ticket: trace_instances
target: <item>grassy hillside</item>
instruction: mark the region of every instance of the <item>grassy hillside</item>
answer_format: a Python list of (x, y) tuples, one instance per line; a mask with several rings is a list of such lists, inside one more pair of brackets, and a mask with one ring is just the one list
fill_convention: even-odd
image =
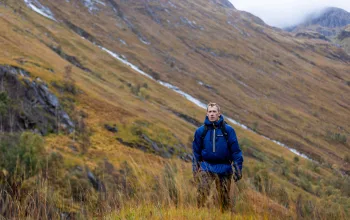
[[(46, 18), (29, 9), (22, 1), (8, 1), (0, 5), (0, 25), (4, 31), (0, 32), (0, 65), (9, 65), (29, 71), (31, 79), (39, 77), (59, 99), (62, 106), (76, 124), (76, 131), (70, 134), (62, 129), (43, 137), (30, 133), (1, 133), (0, 176), (1, 216), (17, 218), (34, 218), (64, 215), (80, 218), (104, 217), (112, 219), (147, 218), (191, 219), (216, 218), (290, 218), (346, 219), (349, 214), (349, 177), (342, 172), (349, 170), (349, 102), (345, 94), (349, 93), (349, 57), (338, 48), (323, 42), (294, 39), (291, 35), (266, 26), (253, 17), (233, 9), (224, 8), (208, 1), (154, 1), (147, 3), (136, 1), (102, 1), (107, 5), (97, 4), (98, 10), (90, 12), (80, 1), (39, 1), (50, 9), (58, 22)], [(245, 158), (244, 179), (233, 187), (232, 197), (235, 202), (232, 213), (221, 214), (215, 207), (215, 192), (210, 198), (207, 209), (197, 209), (195, 202), (195, 187), (192, 180), (191, 164), (179, 159), (190, 152), (193, 133), (196, 127), (192, 121), (203, 122), (205, 111), (173, 91), (146, 77), (142, 76), (101, 49), (97, 45), (102, 46), (123, 56), (156, 79), (169, 82), (204, 102), (215, 101), (221, 104), (225, 114), (250, 127), (258, 133), (277, 140), (301, 151), (320, 163), (304, 159), (255, 133), (235, 127)], [(107, 131), (106, 125), (117, 128), (118, 132)], [(87, 177), (91, 173), (95, 178), (95, 182)]]
[[(264, 135), (287, 144), (321, 162), (334, 163), (348, 171), (343, 155), (349, 154), (348, 142), (333, 140), (332, 135), (348, 137), (349, 129), (347, 121), (349, 113), (349, 100), (342, 95), (349, 92), (348, 79), (350, 57), (343, 50), (323, 41), (296, 39), (287, 33), (268, 27), (252, 16), (234, 9), (224, 8), (209, 1), (198, 1), (191, 3), (186, 1), (168, 2), (155, 1), (147, 3), (136, 1), (120, 2), (112, 0), (106, 2), (106, 6), (95, 4), (98, 9), (91, 12), (79, 1), (73, 1), (69, 4), (61, 2), (59, 6), (47, 3), (58, 19), (69, 20), (69, 27), (81, 34), (80, 28), (85, 31), (90, 40), (122, 55), (154, 77), (170, 83), (204, 102), (215, 100), (222, 103), (224, 112), (231, 117)], [(65, 50), (69, 51), (68, 41), (46, 43), (59, 45)], [(73, 14), (70, 10), (78, 10)], [(207, 87), (198, 83), (203, 82)], [(87, 18), (81, 21), (81, 17)]]

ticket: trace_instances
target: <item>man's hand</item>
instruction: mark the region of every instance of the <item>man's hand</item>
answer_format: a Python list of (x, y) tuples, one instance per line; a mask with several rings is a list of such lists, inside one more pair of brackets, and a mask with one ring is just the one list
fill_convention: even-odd
[(233, 165), (232, 169), (236, 172), (234, 172), (234, 176), (233, 177), (235, 182), (239, 181), (242, 177), (242, 171), (237, 164), (238, 163), (233, 162), (235, 163), (232, 163), (232, 167)]
[(242, 175), (241, 171), (236, 172), (234, 173), (234, 177), (233, 177), (235, 182), (239, 181), (242, 177)]

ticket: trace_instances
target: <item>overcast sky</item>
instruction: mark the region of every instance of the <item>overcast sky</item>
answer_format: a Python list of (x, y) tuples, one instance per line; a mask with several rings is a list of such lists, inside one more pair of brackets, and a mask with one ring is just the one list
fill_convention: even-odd
[(316, 11), (329, 6), (341, 8), (349, 12), (350, 12), (350, 0), (229, 0), (233, 4), (236, 9), (246, 11), (251, 13), (261, 18), (266, 23), (269, 25), (279, 27), (285, 27), (293, 25), (301, 22), (303, 18), (311, 12)]

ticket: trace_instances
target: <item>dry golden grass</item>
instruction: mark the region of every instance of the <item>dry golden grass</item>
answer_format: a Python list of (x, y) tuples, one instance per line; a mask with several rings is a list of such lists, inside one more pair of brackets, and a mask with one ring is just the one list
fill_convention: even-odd
[[(33, 77), (39, 77), (48, 83), (64, 80), (65, 67), (71, 64), (52, 51), (47, 45), (60, 46), (65, 53), (77, 57), (84, 67), (91, 69), (92, 74), (73, 66), (72, 77), (82, 93), (75, 96), (75, 112), (82, 111), (87, 115), (85, 121), (91, 131), (90, 144), (86, 151), (82, 151), (81, 142), (72, 135), (50, 135), (45, 137), (47, 153), (58, 152), (64, 157), (62, 172), (67, 175), (77, 167), (97, 170), (102, 160), (107, 160), (118, 170), (126, 160), (137, 177), (133, 183), (137, 185), (135, 196), (131, 198), (120, 192), (112, 195), (109, 201), (99, 201), (99, 195), (90, 187), (86, 194), (92, 200), (88, 202), (73, 201), (69, 184), (43, 182), (33, 188), (44, 202), (51, 197), (51, 203), (61, 211), (74, 212), (86, 210), (87, 216), (126, 219), (150, 218), (161, 219), (268, 219), (296, 218), (298, 194), (316, 201), (324, 200), (330, 203), (339, 205), (339, 213), (344, 213), (349, 203), (348, 199), (341, 200), (341, 192), (327, 181), (339, 178), (337, 171), (324, 165), (312, 169), (307, 160), (301, 158), (297, 163), (293, 162), (295, 155), (288, 150), (251, 132), (235, 126), (239, 141), (245, 139), (251, 141), (245, 150), (257, 149), (261, 154), (246, 156), (244, 179), (238, 186), (233, 185), (233, 193), (237, 193), (237, 202), (233, 213), (221, 214), (217, 208), (197, 209), (195, 202), (195, 188), (191, 182), (191, 165), (175, 158), (168, 160), (155, 155), (122, 145), (115, 138), (120, 137), (128, 141), (138, 140), (138, 136), (132, 134), (132, 127), (139, 121), (150, 124), (141, 129), (154, 140), (171, 144), (182, 142), (190, 152), (191, 138), (196, 127), (173, 114), (171, 110), (183, 113), (199, 121), (203, 120), (205, 112), (176, 93), (137, 73), (64, 26), (42, 17), (16, 1), (9, 7), (0, 6), (0, 26), (4, 31), (0, 35), (0, 64), (14, 65), (27, 70)], [(107, 48), (124, 55), (147, 72), (151, 69), (158, 73), (161, 79), (177, 86), (182, 90), (202, 100), (215, 101), (221, 104), (225, 114), (253, 128), (254, 124), (259, 133), (288, 144), (304, 152), (320, 156), (331, 165), (335, 163), (337, 168), (349, 168), (340, 158), (349, 151), (349, 141), (345, 144), (330, 143), (325, 138), (327, 130), (348, 135), (349, 125), (348, 121), (349, 109), (338, 105), (349, 106), (349, 100), (342, 95), (349, 93), (349, 89), (339, 78), (349, 81), (349, 63), (326, 58), (327, 52), (335, 50), (329, 45), (316, 45), (314, 51), (308, 49), (312, 42), (292, 38), (289, 34), (253, 23), (236, 11), (215, 7), (207, 1), (198, 0), (194, 2), (176, 0), (177, 10), (171, 8), (171, 15), (167, 16), (164, 11), (158, 12), (159, 16), (169, 19), (170, 23), (159, 26), (137, 10), (141, 3), (133, 5), (120, 4), (126, 14), (136, 19), (131, 20), (152, 41), (150, 46), (141, 43), (119, 18), (115, 18), (110, 8), (95, 16), (91, 16), (80, 4), (76, 10), (64, 1), (41, 1), (50, 6), (58, 6), (53, 10), (59, 18), (66, 18), (93, 35)], [(255, 174), (266, 170), (276, 187), (284, 186), (290, 198), (290, 208), (282, 207), (274, 196), (257, 190), (254, 182)], [(308, 173), (309, 181), (319, 178), (320, 186), (314, 180), (311, 184), (311, 190), (331, 191), (329, 196), (306, 192), (300, 182), (304, 177), (292, 173), (297, 167)], [(183, 15), (204, 27), (204, 31), (194, 30), (180, 23), (179, 18)], [(172, 181), (164, 182), (164, 171), (167, 166), (176, 167), (177, 171)], [(177, 207), (170, 196), (169, 183), (176, 185), (178, 203)], [(275, 162), (283, 157), (283, 166), (289, 166), (289, 175), (285, 176), (277, 169), (282, 165)], [(104, 128), (104, 124), (116, 124), (120, 131), (114, 135)], [(132, 88), (146, 84), (144, 91), (149, 97), (133, 93)], [(212, 86), (218, 92), (211, 92), (196, 82), (201, 81)], [(229, 55), (218, 57), (204, 51), (199, 47), (212, 48), (214, 53)], [(174, 58), (174, 68), (165, 62), (166, 58)], [(215, 195), (207, 203), (215, 207)], [(116, 38), (124, 39), (129, 46), (122, 45)], [(19, 211), (24, 218), (26, 203)], [(229, 26), (225, 20), (233, 21), (236, 27)], [(49, 86), (60, 98), (65, 96)], [(28, 217), (35, 219), (37, 209)], [(14, 201), (15, 206), (23, 205), (22, 201)], [(76, 145), (78, 152), (73, 151), (69, 146)], [(155, 184), (157, 191), (152, 191), (151, 184)], [(26, 186), (35, 182), (32, 178)], [(25, 198), (32, 199), (34, 193)], [(337, 130), (340, 125), (344, 130)], [(340, 216), (344, 219), (347, 214)]]

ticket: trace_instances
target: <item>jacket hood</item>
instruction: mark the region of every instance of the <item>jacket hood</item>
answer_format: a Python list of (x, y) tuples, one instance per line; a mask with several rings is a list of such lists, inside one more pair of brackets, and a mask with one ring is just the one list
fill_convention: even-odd
[(214, 122), (209, 121), (209, 119), (207, 115), (204, 122), (205, 125), (209, 126), (213, 126), (214, 123), (215, 127), (220, 127), (224, 120), (224, 119), (223, 115), (220, 115), (219, 120)]

